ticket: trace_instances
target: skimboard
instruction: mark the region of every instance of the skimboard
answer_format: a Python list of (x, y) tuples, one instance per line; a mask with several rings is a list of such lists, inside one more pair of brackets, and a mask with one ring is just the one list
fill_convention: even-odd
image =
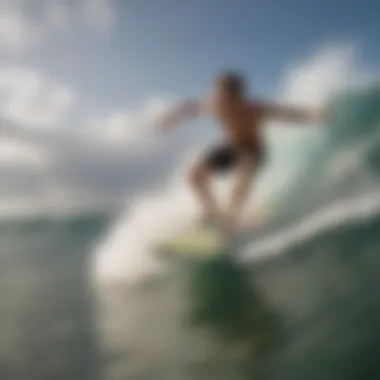
[(221, 253), (229, 248), (248, 232), (258, 226), (262, 220), (256, 216), (255, 218), (247, 219), (235, 232), (228, 245), (223, 241), (221, 234), (218, 228), (212, 225), (213, 224), (196, 226), (158, 240), (154, 246), (155, 251), (161, 256), (168, 258), (173, 258), (204, 259), (212, 258)]
[(221, 247), (219, 235), (216, 229), (203, 226), (198, 226), (200, 227), (193, 228), (162, 239), (156, 242), (155, 249), (159, 254), (167, 257), (172, 256), (199, 259), (213, 257), (222, 251)]

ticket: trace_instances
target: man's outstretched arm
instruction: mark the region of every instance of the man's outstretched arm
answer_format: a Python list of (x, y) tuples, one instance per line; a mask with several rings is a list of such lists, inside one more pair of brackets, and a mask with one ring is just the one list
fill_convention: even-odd
[(326, 122), (328, 114), (326, 109), (304, 109), (306, 108), (288, 106), (280, 104), (272, 103), (264, 103), (264, 102), (260, 104), (264, 117), (281, 121), (293, 123), (308, 124), (320, 124)]
[(204, 110), (204, 106), (202, 101), (196, 100), (189, 100), (172, 109), (165, 113), (158, 121), (159, 128), (162, 130), (166, 130), (171, 129), (175, 127), (179, 124), (184, 121), (201, 115)]

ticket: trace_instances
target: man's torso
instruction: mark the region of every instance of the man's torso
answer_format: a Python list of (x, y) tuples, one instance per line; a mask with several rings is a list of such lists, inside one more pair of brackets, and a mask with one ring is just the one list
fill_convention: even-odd
[(246, 147), (251, 149), (261, 145), (260, 127), (262, 120), (262, 112), (260, 106), (248, 101), (233, 104), (230, 103), (224, 104), (213, 102), (209, 107), (209, 111), (213, 117), (217, 119), (221, 126), (229, 142), (239, 148), (243, 149)]

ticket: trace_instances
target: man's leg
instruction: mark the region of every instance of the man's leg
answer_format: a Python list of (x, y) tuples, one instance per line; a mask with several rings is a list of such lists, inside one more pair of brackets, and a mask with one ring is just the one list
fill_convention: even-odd
[(243, 206), (248, 197), (251, 187), (255, 172), (255, 163), (252, 155), (248, 154), (244, 154), (239, 158), (237, 162), (236, 169), (237, 178), (233, 188), (229, 204), (228, 203), (224, 221), (224, 226), (225, 232), (228, 236), (236, 228), (236, 224), (239, 220)]
[(189, 174), (189, 181), (195, 195), (201, 203), (202, 210), (203, 216), (202, 214), (203, 219), (210, 219), (214, 220), (218, 218), (219, 210), (215, 199), (212, 194), (210, 182), (211, 172), (210, 168), (207, 164), (206, 159), (198, 162), (190, 169)]

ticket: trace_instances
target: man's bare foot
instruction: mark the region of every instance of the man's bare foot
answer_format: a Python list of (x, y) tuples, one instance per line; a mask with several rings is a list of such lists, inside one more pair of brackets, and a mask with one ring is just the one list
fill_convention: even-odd
[(209, 229), (216, 233), (218, 237), (218, 246), (221, 250), (229, 247), (236, 233), (239, 228), (238, 217), (233, 213), (221, 213), (217, 214), (209, 212), (204, 212), (199, 218), (197, 224), (199, 227)]

